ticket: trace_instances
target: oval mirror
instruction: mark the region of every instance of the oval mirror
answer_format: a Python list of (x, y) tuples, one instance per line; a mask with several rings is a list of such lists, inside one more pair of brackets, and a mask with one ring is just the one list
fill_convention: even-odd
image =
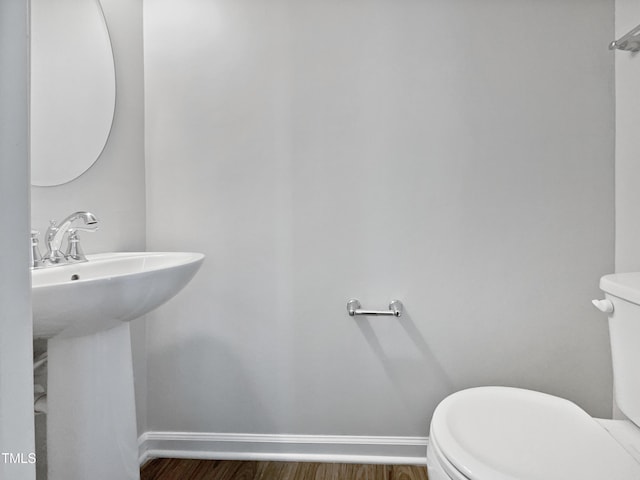
[(103, 150), (109, 135), (114, 117), (116, 88), (114, 59), (108, 31), (102, 8), (98, 0), (31, 0), (31, 115), (30, 119), (31, 141), (31, 180), (33, 185), (48, 186), (64, 184), (78, 177), (93, 165)]

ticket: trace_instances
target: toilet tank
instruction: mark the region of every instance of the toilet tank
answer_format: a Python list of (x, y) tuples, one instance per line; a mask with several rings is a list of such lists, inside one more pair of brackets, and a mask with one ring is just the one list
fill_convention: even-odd
[(606, 275), (600, 279), (600, 288), (606, 293), (606, 298), (613, 303), (613, 312), (609, 314), (609, 326), (612, 356), (615, 396), (618, 407), (631, 421), (640, 426), (640, 272)]

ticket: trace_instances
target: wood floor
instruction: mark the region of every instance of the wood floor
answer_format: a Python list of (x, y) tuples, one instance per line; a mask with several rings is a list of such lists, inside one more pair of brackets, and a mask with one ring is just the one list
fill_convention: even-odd
[(348, 464), (315, 463), (275, 462), (226, 461), (193, 460), (185, 459), (154, 459), (144, 465), (141, 471), (141, 480), (325, 480), (428, 480), (426, 467), (422, 466), (392, 465), (370, 465)]

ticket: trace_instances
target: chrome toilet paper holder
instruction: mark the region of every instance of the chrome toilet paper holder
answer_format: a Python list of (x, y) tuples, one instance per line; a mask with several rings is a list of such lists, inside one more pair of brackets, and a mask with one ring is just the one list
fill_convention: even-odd
[(350, 316), (362, 315), (369, 316), (391, 316), (400, 317), (403, 312), (403, 304), (398, 300), (392, 300), (389, 305), (388, 310), (368, 310), (362, 309), (361, 303), (356, 299), (350, 299), (347, 303), (347, 310)]

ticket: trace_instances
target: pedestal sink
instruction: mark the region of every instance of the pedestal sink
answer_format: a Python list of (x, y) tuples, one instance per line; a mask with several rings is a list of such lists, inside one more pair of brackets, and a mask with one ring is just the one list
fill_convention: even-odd
[(204, 255), (199, 253), (165, 252), (133, 252), (129, 253), (107, 253), (87, 256), (88, 262), (37, 269), (32, 272), (32, 300), (34, 323), (34, 337), (41, 338), (80, 336), (103, 331), (136, 318), (156, 308), (179, 292), (193, 277), (204, 260)]
[(133, 375), (128, 322), (156, 308), (171, 298), (189, 283), (202, 264), (205, 255), (197, 253), (144, 253), (110, 253), (86, 256), (89, 262), (37, 269), (32, 272), (32, 293), (34, 337), (48, 339), (49, 364), (48, 371), (48, 415), (47, 420), (48, 480), (139, 480)]

